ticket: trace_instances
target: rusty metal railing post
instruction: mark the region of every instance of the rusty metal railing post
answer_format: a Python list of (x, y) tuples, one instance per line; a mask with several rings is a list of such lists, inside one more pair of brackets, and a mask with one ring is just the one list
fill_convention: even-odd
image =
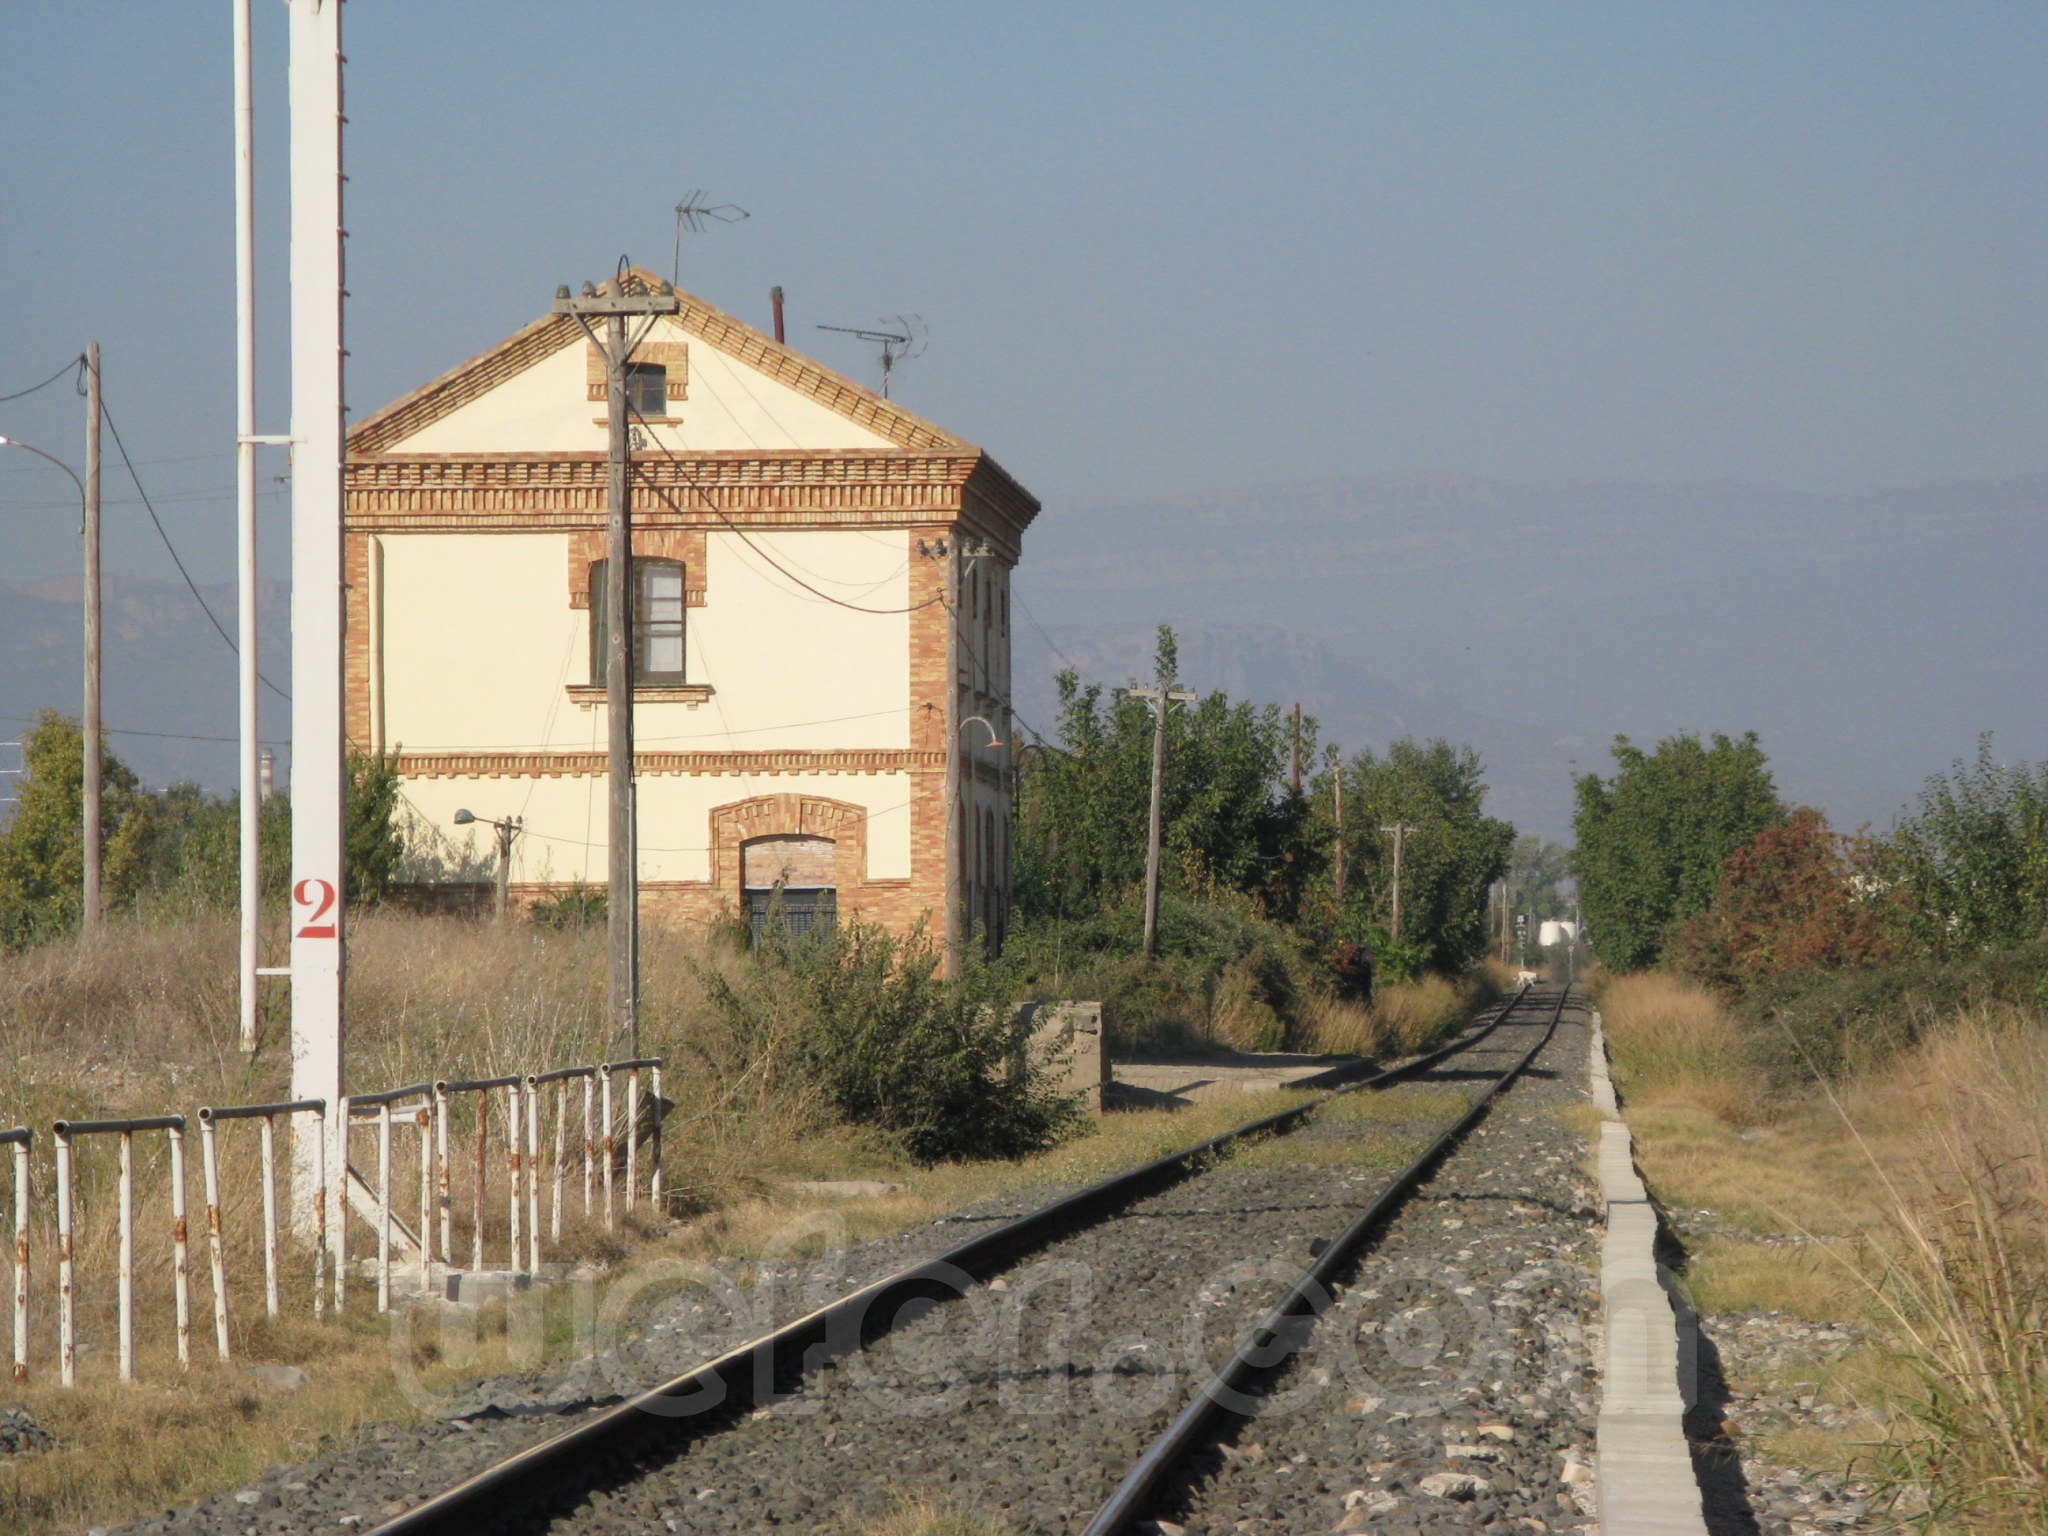
[(553, 1155), (553, 1173), (551, 1183), (550, 1239), (559, 1242), (561, 1236), (565, 1170), (564, 1165), (568, 1084), (565, 1079), (556, 1083)]
[(354, 1107), (350, 1096), (342, 1095), (335, 1108), (339, 1119), (337, 1131), (341, 1144), (340, 1168), (327, 1170), (335, 1208), (332, 1214), (333, 1248), (333, 1300), (337, 1319), (346, 1315), (346, 1293), (348, 1218), (349, 1136), (353, 1121)]
[(519, 1083), (515, 1080), (506, 1084), (507, 1100), (507, 1150), (509, 1239), (508, 1252), (508, 1271), (516, 1273), (520, 1270), (522, 1253), (521, 1116), (521, 1095)]
[(124, 1383), (133, 1381), (133, 1180), (132, 1131), (123, 1129), (119, 1134), (118, 1207), (118, 1301), (119, 1377)]
[(471, 1249), (471, 1269), (477, 1271), (483, 1270), (487, 1183), (487, 1133), (489, 1100), (487, 1092), (478, 1092), (477, 1097), (474, 1160), (474, 1220)]
[(636, 1062), (628, 1065), (626, 1117), (626, 1159), (625, 1204), (629, 1211), (634, 1209), (637, 1201), (638, 1131), (640, 1096), (640, 1065)]
[(25, 1126), (0, 1131), (0, 1143), (13, 1146), (14, 1238), (12, 1362), (12, 1380), (24, 1384), (29, 1378), (28, 1356), (29, 1251), (29, 1163), (32, 1132)]
[(595, 1073), (583, 1077), (582, 1100), (582, 1190), (581, 1213), (586, 1222), (590, 1217), (593, 1197), (593, 1178), (595, 1155), (593, 1120), (593, 1104), (595, 1085)]
[(177, 1357), (181, 1368), (190, 1368), (190, 1291), (188, 1267), (188, 1225), (184, 1149), (185, 1121), (179, 1116), (177, 1123), (168, 1127), (172, 1217), (174, 1310)]
[(203, 1190), (209, 1251), (215, 1337), (218, 1358), (224, 1362), (231, 1358), (228, 1318), (222, 1206), (218, 1173), (214, 1111), (203, 1105), (198, 1111), (201, 1141)]
[(433, 1205), (432, 1200), (433, 1178), (432, 1147), (433, 1142), (432, 1111), (426, 1106), (414, 1111), (419, 1165), (418, 1243), (417, 1283), (420, 1294), (425, 1295), (431, 1282), (431, 1262)]
[(59, 1343), (60, 1383), (67, 1388), (76, 1385), (75, 1298), (72, 1211), (72, 1147), (68, 1130), (61, 1121), (53, 1127), (57, 1189), (57, 1245), (59, 1300)]
[(540, 1114), (540, 1095), (535, 1076), (528, 1074), (523, 1087), (525, 1106), (525, 1163), (526, 1223), (529, 1272), (537, 1274), (540, 1268), (541, 1242), (539, 1180), (540, 1171), (538, 1125)]
[(278, 1268), (278, 1236), (275, 1182), (275, 1116), (266, 1112), (259, 1120), (261, 1187), (266, 1316), (274, 1319), (280, 1315)]
[(657, 1218), (663, 1214), (663, 1153), (662, 1130), (664, 1115), (664, 1102), (662, 1096), (662, 1065), (657, 1061), (651, 1066), (652, 1112), (650, 1139), (650, 1151), (652, 1167), (650, 1179), (650, 1200)]
[(438, 1082), (434, 1086), (435, 1150), (436, 1195), (438, 1208), (439, 1245), (442, 1262), (452, 1268), (454, 1264), (452, 1241), (452, 1208), (449, 1157), (448, 1096), (446, 1082)]
[(599, 1068), (602, 1075), (601, 1104), (602, 1134), (600, 1144), (600, 1157), (603, 1192), (605, 1225), (608, 1231), (615, 1228), (614, 1183), (614, 1126), (611, 1064), (605, 1064)]

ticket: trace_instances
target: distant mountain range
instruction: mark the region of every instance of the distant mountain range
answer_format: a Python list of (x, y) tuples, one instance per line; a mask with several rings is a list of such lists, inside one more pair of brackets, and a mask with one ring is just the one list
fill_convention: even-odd
[[(1923, 782), (1993, 729), (2001, 757), (2048, 758), (2048, 624), (2048, 476), (1819, 495), (1742, 484), (1506, 484), (1469, 478), (1422, 482), (1361, 480), (1262, 489), (1186, 501), (1053, 503), (1028, 534), (1017, 586), (1016, 707), (1033, 727), (1053, 729), (1053, 674), (1065, 662), (1112, 684), (1148, 673), (1155, 625), (1175, 625), (1187, 682), (1317, 714), (1326, 740), (1378, 748), (1404, 734), (1470, 743), (1486, 758), (1493, 810), (1548, 838), (1569, 837), (1570, 774), (1609, 767), (1606, 746), (1617, 731), (1647, 742), (1677, 730), (1758, 730), (1785, 796), (1824, 807), (1840, 826), (1889, 821)], [(233, 784), (233, 744), (234, 724), (234, 658), (184, 589), (173, 584), (116, 579), (107, 585), (106, 720), (116, 749), (149, 780)], [(78, 582), (73, 578), (0, 586), (0, 741), (43, 705), (78, 709)], [(262, 599), (264, 671), (289, 688), (284, 592), (269, 584)], [(289, 708), (265, 691), (265, 737), (285, 738)], [(232, 630), (233, 592), (202, 589)]]
[(1609, 767), (1606, 746), (1617, 731), (1647, 742), (1679, 730), (1759, 731), (1785, 796), (1824, 807), (1838, 824), (1884, 823), (1989, 728), (2002, 757), (2048, 758), (2048, 654), (2041, 611), (2048, 586), (2048, 476), (1823, 495), (1741, 484), (1506, 484), (1477, 479), (1327, 482), (1172, 502), (1076, 502), (1051, 505), (1031, 531), (1018, 584), (1027, 608), (1017, 647), (1041, 668), (1053, 644), (1117, 680), (1144, 668), (1155, 623), (1176, 625), (1188, 681), (1215, 686), (1239, 677), (1255, 697), (1313, 707), (1340, 742), (1376, 746), (1404, 732), (1470, 741), (1488, 758), (1496, 807), (1528, 830), (1563, 839), (1569, 826), (1569, 772)]

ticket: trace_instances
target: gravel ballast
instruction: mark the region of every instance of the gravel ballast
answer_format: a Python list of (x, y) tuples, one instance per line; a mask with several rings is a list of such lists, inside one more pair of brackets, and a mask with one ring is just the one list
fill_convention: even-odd
[[(1087, 1517), (1158, 1430), (1306, 1261), (1316, 1240), (1339, 1229), (1449, 1117), (1443, 1088), (1475, 1092), (1535, 1038), (1519, 1023), (1411, 1084), (1385, 1089), (1379, 1118), (1341, 1121), (1335, 1115), (1133, 1205), (949, 1303), (927, 1310), (869, 1351), (826, 1365), (789, 1398), (698, 1438), (673, 1459), (591, 1497), (553, 1523), (562, 1531), (844, 1530), (897, 1512), (907, 1501), (954, 1507), (1004, 1531), (1063, 1532)], [(1443, 1297), (1442, 1263), (1468, 1266), (1501, 1295), (1481, 1310), (1525, 1331), (1488, 1348), (1524, 1349), (1526, 1334), (1545, 1343), (1540, 1379), (1486, 1362), (1479, 1388), (1498, 1377), (1530, 1400), (1509, 1439), (1470, 1428), (1495, 1453), (1446, 1463), (1438, 1494), (1415, 1492), (1438, 1468), (1383, 1468), (1380, 1441), (1393, 1426), (1461, 1427), (1464, 1397), (1423, 1379), (1397, 1381), (1385, 1404), (1361, 1411), (1356, 1381), (1332, 1374), (1303, 1418), (1345, 1427), (1361, 1477), (1338, 1491), (1324, 1530), (1383, 1490), (1470, 1513), (1493, 1499), (1454, 1481), (1514, 1473), (1534, 1490), (1538, 1447), (1591, 1444), (1578, 1425), (1591, 1412), (1590, 1345), (1578, 1299), (1585, 1285), (1566, 1208), (1584, 1147), (1538, 1109), (1575, 1087), (1540, 1077), (1513, 1090), (1431, 1185), (1494, 1153), (1486, 1139), (1503, 1117), (1532, 1131), (1497, 1151), (1525, 1163), (1503, 1184), (1472, 1174), (1457, 1217), (1436, 1216), (1416, 1273), (1387, 1273), (1374, 1306), (1399, 1300), (1412, 1328), (1422, 1306), (1473, 1312), (1470, 1296)], [(1002, 1219), (1054, 1192), (1037, 1190), (815, 1261), (771, 1264), (744, 1286), (730, 1266), (693, 1273), (691, 1286), (602, 1372), (587, 1369), (486, 1383), (427, 1424), (366, 1427), (354, 1445), (130, 1529), (199, 1533), (364, 1530), (574, 1422), (626, 1389), (681, 1372), (778, 1319), (957, 1244), (975, 1224)], [(1510, 1223), (1537, 1222), (1510, 1256), (1482, 1235), (1497, 1205)], [(1570, 1045), (1553, 1043), (1538, 1071), (1565, 1074)], [(1522, 1421), (1556, 1430), (1521, 1435)]]

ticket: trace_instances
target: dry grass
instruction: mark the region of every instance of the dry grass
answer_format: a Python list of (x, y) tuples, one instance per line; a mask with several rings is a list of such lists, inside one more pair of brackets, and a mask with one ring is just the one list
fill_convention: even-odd
[(1303, 1005), (1300, 1049), (1316, 1053), (1361, 1055), (1382, 1059), (1413, 1054), (1440, 1042), (1501, 990), (1491, 971), (1482, 971), (1456, 981), (1430, 975), (1414, 982), (1392, 983), (1377, 988), (1371, 1005), (1354, 1004), (1326, 993), (1312, 995)]
[[(1977, 1009), (1943, 1020), (1916, 1047), (1811, 1094), (1768, 1102), (1743, 1050), (1742, 1025), (1697, 990), (1660, 976), (1615, 978), (1602, 993), (1608, 1036), (1646, 1176), (1665, 1201), (1708, 1212), (1725, 1233), (1695, 1247), (1688, 1278), (1704, 1311), (1777, 1310), (1813, 1319), (1861, 1321), (1878, 1345), (1840, 1364), (1826, 1392), (1869, 1413), (1884, 1432), (1880, 1461), (1930, 1530), (2007, 1535), (2048, 1525), (2048, 1031), (2039, 1015), (2016, 1009)], [(1858, 1451), (1848, 1437), (1807, 1435), (1797, 1450), (1813, 1466), (1849, 1460)], [(1803, 1245), (1744, 1240), (1742, 1232), (1804, 1235)]]
[[(283, 1320), (268, 1326), (261, 1315), (252, 1129), (225, 1132), (235, 1366), (214, 1363), (204, 1241), (192, 1245), (193, 1367), (179, 1370), (169, 1340), (168, 1175), (161, 1137), (138, 1137), (137, 1384), (114, 1382), (113, 1148), (95, 1144), (79, 1158), (80, 1388), (54, 1386), (53, 1242), (43, 1202), (35, 1232), (36, 1377), (19, 1397), (63, 1448), (0, 1462), (0, 1533), (41, 1533), (125, 1520), (240, 1483), (266, 1465), (305, 1457), (365, 1421), (413, 1419), (422, 1411), (403, 1384), (438, 1392), (467, 1377), (536, 1363), (493, 1309), (477, 1349), (464, 1358), (438, 1358), (429, 1346), (399, 1352), (359, 1286), (346, 1323), (306, 1318), (307, 1256), (286, 1254)], [(916, 1167), (886, 1140), (835, 1124), (815, 1102), (770, 1086), (704, 998), (698, 969), (738, 963), (701, 940), (651, 933), (644, 948), (644, 1049), (670, 1061), (669, 1090), (680, 1106), (667, 1124), (665, 1176), (681, 1220), (631, 1224), (619, 1235), (572, 1229), (559, 1253), (621, 1268), (660, 1257), (693, 1260), (795, 1253), (884, 1234), (990, 1195), (1088, 1183), (1275, 1110), (1292, 1095), (1247, 1095), (1178, 1111), (1111, 1114), (1091, 1134), (1018, 1162)], [(37, 1168), (46, 1169), (51, 1118), (159, 1113), (281, 1097), (289, 1076), (281, 1020), (266, 1015), (263, 1047), (250, 1059), (235, 1048), (233, 923), (206, 918), (171, 929), (115, 924), (96, 945), (53, 945), (0, 962), (0, 1122), (38, 1128)], [(351, 937), (351, 1079), (365, 1086), (602, 1060), (603, 936), (372, 914), (356, 922)], [(832, 1203), (795, 1194), (793, 1180), (875, 1179), (900, 1187), (884, 1197)], [(311, 1378), (302, 1391), (274, 1397), (253, 1389), (243, 1365), (296, 1364)], [(196, 1215), (200, 1188), (197, 1134), (189, 1144), (188, 1186)], [(565, 1352), (572, 1343), (565, 1319), (549, 1321), (546, 1349)], [(955, 1530), (937, 1513), (905, 1529)], [(396, 1188), (406, 1189), (413, 1165), (402, 1156)], [(368, 1230), (358, 1224), (351, 1242), (362, 1255)]]

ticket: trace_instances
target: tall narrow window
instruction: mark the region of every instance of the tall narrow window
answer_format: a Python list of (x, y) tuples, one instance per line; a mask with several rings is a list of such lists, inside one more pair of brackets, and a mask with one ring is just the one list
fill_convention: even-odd
[[(685, 683), (685, 592), (684, 565), (675, 561), (642, 558), (632, 561), (633, 638), (631, 660), (635, 686), (673, 686)], [(605, 684), (608, 635), (606, 560), (590, 564), (591, 680), (596, 685)]]

